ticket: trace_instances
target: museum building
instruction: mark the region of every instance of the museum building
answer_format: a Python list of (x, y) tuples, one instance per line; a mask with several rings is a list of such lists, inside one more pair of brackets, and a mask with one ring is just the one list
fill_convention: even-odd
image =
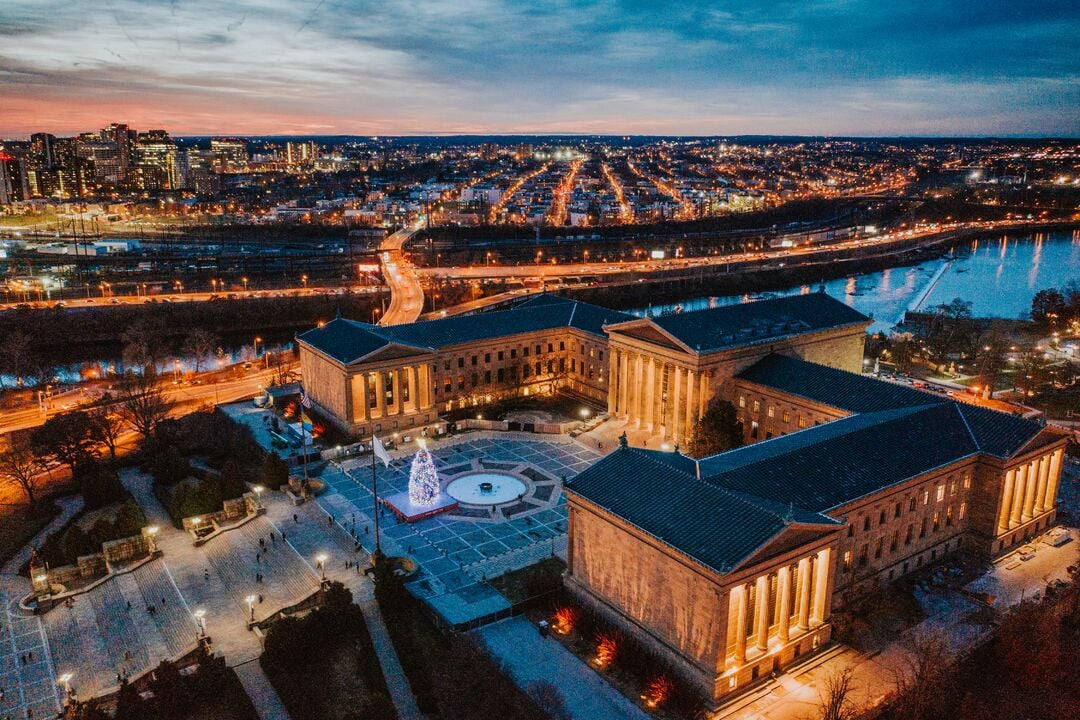
[(569, 532), (567, 583), (572, 591), (661, 654), (714, 705), (821, 646), (831, 638), (830, 611), (870, 585), (888, 582), (960, 550), (989, 559), (1051, 526), (1067, 436), (1029, 420), (788, 355), (769, 354), (735, 374), (720, 391), (737, 406), (749, 445), (704, 459), (624, 445), (568, 482)]

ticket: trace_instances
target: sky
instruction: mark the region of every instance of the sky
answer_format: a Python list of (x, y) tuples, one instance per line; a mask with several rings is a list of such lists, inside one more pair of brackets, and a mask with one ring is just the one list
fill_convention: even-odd
[(32, 132), (74, 133), (121, 121), (139, 129), (163, 128), (175, 135), (587, 133), (697, 135), (1080, 135), (1080, 4), (1074, 0), (867, 0), (696, 2), (597, 0), (84, 0), (0, 0), (0, 137), (24, 137)]

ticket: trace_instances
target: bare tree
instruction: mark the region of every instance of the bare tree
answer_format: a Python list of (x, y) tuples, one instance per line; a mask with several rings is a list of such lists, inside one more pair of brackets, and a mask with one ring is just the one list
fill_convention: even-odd
[(165, 396), (163, 389), (154, 377), (146, 375), (136, 375), (129, 378), (120, 388), (116, 410), (118, 414), (145, 438), (150, 437), (159, 422), (166, 418), (172, 404)]
[(218, 337), (210, 331), (203, 328), (195, 328), (185, 338), (182, 351), (193, 358), (195, 373), (200, 372), (202, 364), (206, 359), (212, 355), (219, 342)]
[(821, 720), (852, 720), (860, 715), (861, 711), (854, 702), (851, 697), (854, 690), (852, 679), (853, 671), (850, 667), (838, 672), (834, 673), (825, 678), (825, 684), (820, 694), (820, 714)]
[(164, 357), (167, 350), (166, 339), (166, 332), (161, 322), (154, 319), (140, 318), (125, 330), (122, 336), (124, 344), (123, 355), (124, 362), (130, 366), (137, 366), (143, 370), (145, 374), (156, 374), (158, 364)]
[(15, 330), (6, 337), (0, 345), (0, 369), (14, 376), (18, 382), (33, 370), (34, 359), (30, 337), (20, 330)]
[(8, 483), (17, 485), (26, 496), (32, 509), (36, 502), (35, 492), (39, 486), (41, 474), (46, 471), (46, 464), (39, 455), (35, 453), (26, 435), (18, 435), (11, 438), (10, 447), (0, 455), (0, 479)]
[(94, 437), (108, 448), (111, 460), (115, 460), (117, 443), (124, 429), (124, 418), (118, 413), (116, 409), (108, 406), (99, 406), (88, 411), (94, 430)]
[(948, 670), (952, 664), (953, 659), (946, 640), (940, 633), (930, 633), (910, 637), (903, 642), (904, 657), (902, 666), (895, 675), (897, 716), (912, 720), (928, 720), (939, 717), (942, 701), (948, 692)]

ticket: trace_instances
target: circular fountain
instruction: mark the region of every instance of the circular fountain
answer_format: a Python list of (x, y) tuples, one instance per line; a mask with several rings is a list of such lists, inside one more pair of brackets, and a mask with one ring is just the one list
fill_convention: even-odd
[(461, 504), (472, 505), (497, 505), (513, 501), (525, 493), (527, 488), (524, 482), (510, 474), (498, 472), (478, 472), (464, 475), (453, 480), (445, 488), (445, 493)]

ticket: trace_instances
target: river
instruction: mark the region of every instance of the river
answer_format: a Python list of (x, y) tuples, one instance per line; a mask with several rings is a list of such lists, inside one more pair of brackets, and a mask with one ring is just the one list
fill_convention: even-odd
[[(973, 315), (978, 317), (1027, 318), (1033, 296), (1038, 290), (1052, 287), (1061, 289), (1070, 279), (1080, 281), (1080, 231), (985, 237), (955, 248), (952, 257), (934, 259), (914, 266), (889, 268), (881, 271), (834, 279), (824, 283), (826, 292), (874, 319), (869, 332), (886, 331), (895, 325), (907, 310), (926, 310), (958, 298), (971, 302)], [(756, 298), (747, 295), (691, 297), (681, 302), (635, 309), (632, 313), (641, 316), (673, 312), (678, 305), (687, 311), (740, 303)], [(816, 290), (819, 285), (798, 285), (767, 293), (761, 296), (804, 294)]]

